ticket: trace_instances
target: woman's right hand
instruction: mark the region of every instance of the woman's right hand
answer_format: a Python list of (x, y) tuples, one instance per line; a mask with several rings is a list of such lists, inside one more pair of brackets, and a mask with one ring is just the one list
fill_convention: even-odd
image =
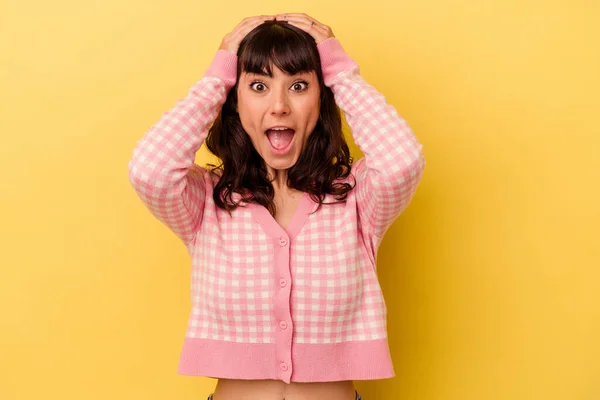
[(218, 50), (226, 50), (236, 55), (241, 42), (247, 34), (259, 25), (268, 20), (275, 20), (275, 15), (270, 16), (268, 15), (261, 15), (263, 16), (248, 17), (244, 19), (229, 33), (224, 37)]

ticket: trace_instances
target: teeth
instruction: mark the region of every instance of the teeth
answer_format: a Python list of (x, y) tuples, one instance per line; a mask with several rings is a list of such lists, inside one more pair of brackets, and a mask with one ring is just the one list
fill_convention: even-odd
[(271, 128), (271, 130), (284, 130), (289, 129), (291, 128)]

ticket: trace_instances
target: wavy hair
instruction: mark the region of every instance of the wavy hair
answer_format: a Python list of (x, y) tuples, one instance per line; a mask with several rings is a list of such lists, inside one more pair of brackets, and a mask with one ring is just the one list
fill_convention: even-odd
[[(241, 42), (238, 50), (237, 77), (243, 72), (258, 73), (265, 71), (271, 75), (272, 64), (288, 74), (315, 71), (319, 82), (321, 102), (318, 121), (313, 132), (308, 139), (306, 145), (295, 164), (288, 169), (287, 182), (288, 187), (309, 193), (314, 202), (319, 202), (319, 208), (324, 204), (325, 194), (333, 194), (338, 201), (345, 201), (348, 193), (355, 186), (344, 180), (349, 176), (353, 161), (342, 131), (342, 123), (340, 111), (335, 102), (334, 95), (330, 88), (325, 86), (321, 68), (321, 62), (315, 40), (307, 33), (293, 25), (277, 21), (266, 21), (251, 31)], [(213, 191), (213, 199), (218, 207), (230, 212), (240, 205), (232, 199), (233, 192), (239, 193), (245, 201), (261, 204), (275, 216), (274, 189), (268, 177), (265, 163), (242, 126), (239, 115), (236, 110), (238, 80), (228, 95), (209, 131), (206, 141), (207, 148), (222, 161), (220, 165), (209, 164), (211, 173), (220, 177)]]

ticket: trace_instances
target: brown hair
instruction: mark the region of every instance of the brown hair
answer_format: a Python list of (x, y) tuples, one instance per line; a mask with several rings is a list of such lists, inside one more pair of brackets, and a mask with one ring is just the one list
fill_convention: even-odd
[[(324, 85), (320, 59), (315, 40), (306, 32), (285, 22), (267, 21), (252, 30), (241, 42), (238, 51), (237, 77), (243, 72), (265, 72), (272, 75), (271, 64), (289, 74), (315, 71), (319, 82), (321, 100), (319, 119), (314, 131), (319, 134), (311, 134), (295, 165), (288, 170), (288, 187), (308, 193), (321, 207), (326, 194), (333, 194), (338, 201), (345, 201), (347, 194), (355, 186), (345, 182), (335, 181), (349, 177), (352, 158), (343, 134), (341, 116), (330, 88)], [(209, 163), (213, 175), (218, 168), (220, 177), (214, 189), (213, 198), (217, 206), (230, 212), (239, 205), (231, 199), (234, 192), (241, 194), (245, 200), (265, 206), (271, 214), (275, 215), (274, 188), (268, 178), (265, 163), (254, 147), (248, 135), (242, 127), (239, 115), (236, 111), (238, 82), (235, 83), (210, 129), (206, 142), (208, 149), (222, 161), (219, 167)]]

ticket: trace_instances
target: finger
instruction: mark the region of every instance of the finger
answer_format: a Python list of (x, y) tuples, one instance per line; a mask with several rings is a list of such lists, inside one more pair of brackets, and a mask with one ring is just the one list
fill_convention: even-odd
[(312, 25), (308, 23), (304, 22), (288, 21), (289, 24), (294, 26), (304, 31), (314, 38), (317, 45), (323, 41), (330, 37), (329, 33), (318, 28), (316, 28), (316, 25)]
[(244, 37), (258, 26), (262, 24), (269, 19), (265, 19), (257, 19), (248, 21), (247, 23), (241, 26), (234, 32), (232, 32), (232, 35), (236, 40), (241, 41)]
[(314, 18), (313, 18), (308, 15), (304, 13), (281, 13), (283, 14), (278, 14), (281, 15), (291, 16), (298, 17), (302, 17), (314, 20)]
[(256, 16), (248, 17), (244, 18), (239, 24), (249, 21), (265, 19), (274, 19), (275, 16), (273, 15), (258, 15), (260, 16)]
[(248, 24), (252, 24), (256, 22), (263, 22), (269, 20), (274, 20), (276, 16), (272, 15), (264, 15), (260, 16), (252, 17), (246, 19), (239, 24), (241, 25)]
[(313, 21), (317, 24), (324, 25), (315, 19), (316, 18), (311, 17), (304, 13), (286, 13), (284, 14), (280, 14), (277, 16), (281, 16), (285, 18), (283, 19), (287, 19), (296, 18), (305, 19), (312, 22)]
[(327, 27), (322, 26), (316, 23), (313, 24), (312, 21), (308, 21), (300, 19), (288, 19), (287, 22), (291, 24), (299, 27), (305, 30), (309, 30), (313, 29), (318, 32), (322, 33), (327, 32)]
[(272, 21), (274, 20), (274, 16), (260, 16), (262, 17), (257, 17), (249, 20), (245, 22), (242, 26), (247, 26), (260, 24), (270, 20)]
[(316, 27), (322, 29), (320, 30), (326, 31), (328, 27), (324, 25), (313, 19), (304, 17), (302, 16), (296, 16), (288, 14), (286, 14), (285, 17), (284, 21), (290, 22), (290, 21), (302, 23), (315, 26)]
[(248, 33), (257, 26), (269, 20), (273, 20), (273, 16), (262, 16), (260, 17), (254, 17), (246, 20), (237, 26), (233, 33), (236, 35), (240, 33), (244, 35)]
[(258, 16), (245, 18), (244, 20), (237, 25), (236, 29), (242, 29), (247, 26), (250, 25), (254, 25), (258, 23), (262, 23), (268, 20), (273, 20), (276, 18), (273, 16), (263, 15), (265, 16)]

